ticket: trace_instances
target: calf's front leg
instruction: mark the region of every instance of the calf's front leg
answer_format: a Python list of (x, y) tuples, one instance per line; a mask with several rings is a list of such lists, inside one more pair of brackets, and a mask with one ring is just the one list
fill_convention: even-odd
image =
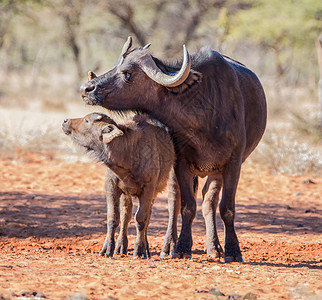
[(115, 232), (119, 224), (120, 217), (119, 208), (121, 191), (118, 187), (118, 182), (119, 182), (118, 178), (114, 175), (107, 169), (106, 175), (105, 190), (106, 188), (107, 211), (107, 235), (105, 241), (101, 250), (99, 254), (103, 256), (112, 257), (114, 252), (115, 246), (115, 242), (114, 238)]

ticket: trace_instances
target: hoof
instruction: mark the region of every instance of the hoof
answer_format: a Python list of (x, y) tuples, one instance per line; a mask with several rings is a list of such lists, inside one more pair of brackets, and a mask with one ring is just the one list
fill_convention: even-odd
[(127, 249), (121, 248), (116, 248), (114, 252), (114, 254), (127, 255)]
[(174, 259), (178, 259), (182, 258), (182, 257), (181, 253), (174, 253), (171, 258)]
[(143, 254), (133, 254), (133, 259), (136, 259), (134, 260), (139, 259), (146, 259), (150, 258), (150, 255), (149, 255), (145, 253)]
[(223, 251), (211, 250), (209, 251), (207, 251), (207, 257), (211, 258), (216, 259), (224, 258), (224, 254)]
[(113, 257), (113, 252), (104, 248), (99, 252), (99, 254), (100, 256)]
[(221, 257), (222, 259), (224, 256), (217, 253), (213, 253), (211, 254), (207, 254), (207, 257), (211, 259), (219, 259), (219, 261)]
[(102, 254), (100, 251), (99, 256), (106, 257), (113, 257), (113, 253), (109, 254), (108, 254), (104, 252)]
[(178, 253), (174, 253), (171, 258), (174, 259), (191, 259), (191, 254), (187, 253), (177, 252)]
[(140, 256), (142, 257), (138, 256), (133, 256), (134, 261), (135, 260), (142, 259), (147, 259), (147, 256)]
[(225, 256), (225, 263), (238, 262), (244, 262), (243, 257), (241, 256), (235, 257), (231, 256), (227, 256), (226, 258)]
[(114, 255), (115, 254), (127, 255), (128, 242), (127, 237), (123, 237), (120, 235), (117, 240), (116, 246), (114, 251)]
[(168, 254), (165, 252), (161, 252), (160, 254), (160, 258), (163, 258), (167, 256)]
[(146, 259), (151, 257), (150, 252), (148, 248), (144, 249), (144, 247), (140, 247), (139, 249), (135, 249), (133, 255), (133, 259), (139, 259), (137, 258)]
[(191, 257), (191, 254), (187, 253), (183, 253), (183, 254), (182, 258), (185, 259), (191, 259), (192, 255)]

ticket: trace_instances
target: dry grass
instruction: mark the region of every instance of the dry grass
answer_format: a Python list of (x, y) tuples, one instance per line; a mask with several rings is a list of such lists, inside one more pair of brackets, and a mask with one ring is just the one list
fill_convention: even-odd
[(297, 137), (288, 132), (281, 133), (280, 131), (267, 129), (263, 139), (249, 159), (250, 163), (267, 167), (278, 173), (282, 173), (296, 175), (308, 174), (317, 175), (322, 174), (322, 154), (315, 150), (305, 142), (299, 141)]
[(322, 174), (322, 154), (321, 150), (322, 136), (317, 127), (318, 107), (317, 95), (308, 89), (302, 88), (284, 88), (278, 96), (272, 88), (266, 86), (268, 105), (268, 122), (266, 131), (262, 140), (254, 152), (248, 160), (249, 163), (264, 166), (277, 173), (283, 173), (295, 175), (306, 174), (318, 175)]
[[(14, 159), (18, 158), (27, 152), (42, 153), (52, 153), (53, 156), (73, 156), (77, 157), (78, 153), (73, 146), (69, 138), (65, 136), (61, 128), (61, 125), (64, 119), (72, 115), (70, 112), (59, 112), (55, 110), (43, 110), (42, 107), (36, 107), (25, 109), (15, 109), (10, 107), (0, 108), (0, 113), (3, 117), (0, 126), (0, 154), (2, 157), (6, 157)], [(83, 114), (81, 105), (78, 109), (81, 112), (78, 114)]]

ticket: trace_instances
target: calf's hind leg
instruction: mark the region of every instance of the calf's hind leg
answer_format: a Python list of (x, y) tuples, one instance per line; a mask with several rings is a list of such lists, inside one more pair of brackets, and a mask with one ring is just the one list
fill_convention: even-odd
[(128, 226), (129, 223), (132, 217), (132, 211), (133, 205), (131, 197), (124, 194), (122, 194), (120, 198), (120, 230), (115, 249), (114, 253), (127, 254), (128, 242), (127, 234)]
[(222, 175), (216, 176), (209, 176), (203, 188), (202, 193), (203, 195), (202, 210), (206, 225), (206, 243), (205, 247), (207, 251), (207, 256), (214, 257), (212, 258), (219, 257), (224, 257), (224, 253), (219, 241), (216, 228), (216, 211), (219, 199), (219, 195), (222, 185)]
[(147, 230), (149, 223), (151, 215), (154, 196), (154, 188), (146, 187), (139, 198), (139, 206), (135, 216), (136, 224), (136, 229), (137, 233), (136, 240), (134, 246), (134, 251), (133, 258), (146, 258), (150, 256), (149, 248), (147, 238)]

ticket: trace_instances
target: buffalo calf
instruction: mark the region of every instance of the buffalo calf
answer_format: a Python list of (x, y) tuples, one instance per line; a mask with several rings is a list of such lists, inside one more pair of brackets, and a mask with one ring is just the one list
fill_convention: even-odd
[[(114, 253), (127, 254), (127, 229), (132, 215), (132, 197), (138, 197), (139, 205), (135, 216), (137, 235), (134, 247), (134, 257), (150, 257), (147, 235), (147, 230), (150, 220), (153, 202), (159, 192), (164, 190), (169, 179), (169, 195), (168, 199), (169, 215), (168, 227), (161, 256), (168, 254), (173, 251), (177, 240), (177, 219), (180, 208), (180, 200), (179, 189), (174, 171), (175, 153), (172, 141), (165, 129), (152, 124), (146, 117), (137, 115), (119, 124), (105, 114), (97, 113), (91, 113), (82, 118), (72, 119), (66, 119), (63, 124), (63, 131), (71, 137), (73, 141), (95, 155), (99, 160), (104, 162), (107, 167), (106, 180), (106, 194), (108, 215), (107, 219), (108, 225), (107, 236), (100, 254), (110, 256)], [(114, 234), (120, 222), (120, 233), (115, 246)]]

